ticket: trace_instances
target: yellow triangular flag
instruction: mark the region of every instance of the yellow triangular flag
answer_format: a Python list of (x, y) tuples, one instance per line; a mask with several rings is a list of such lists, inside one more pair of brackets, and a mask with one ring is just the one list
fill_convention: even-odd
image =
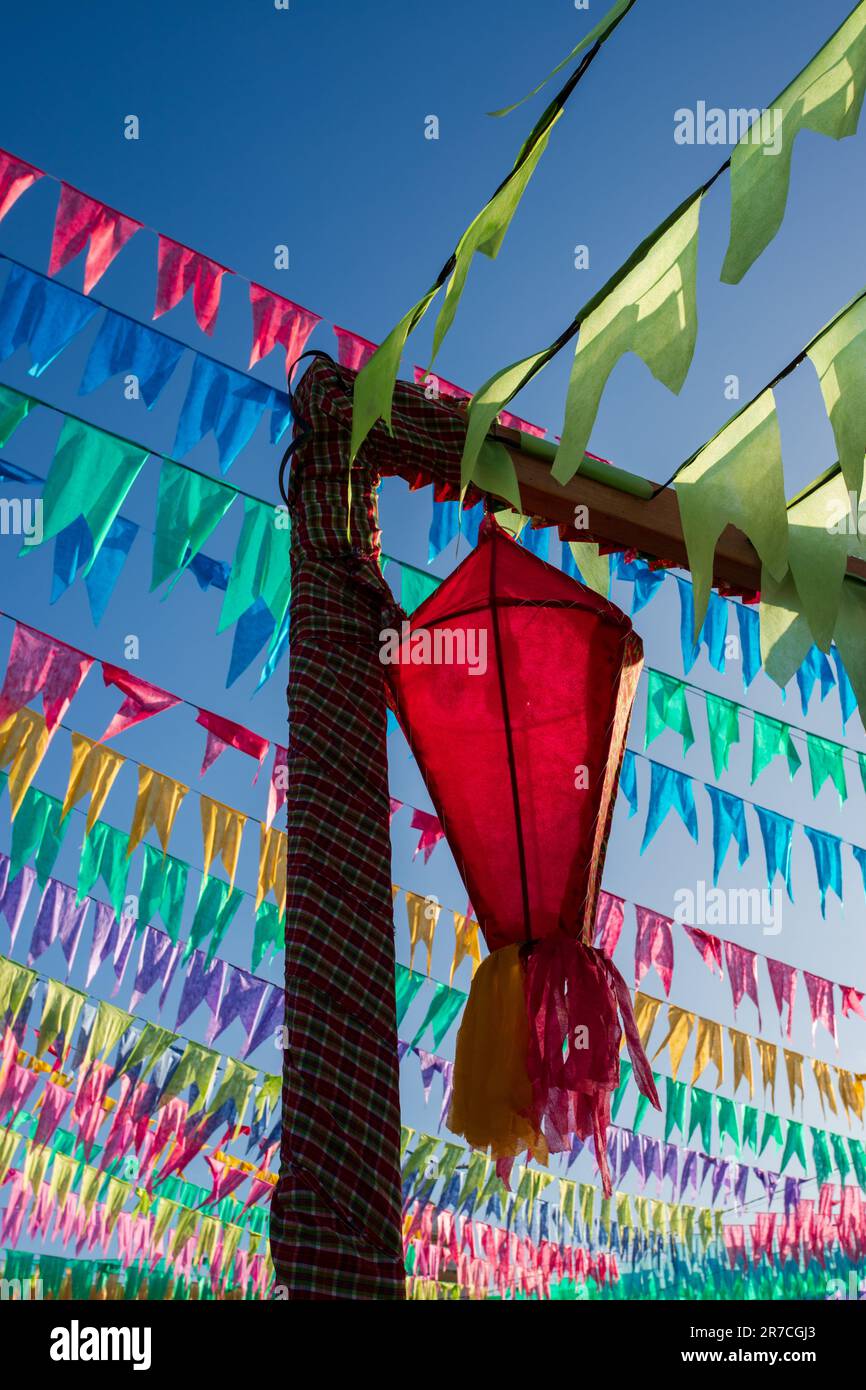
[(449, 980), (449, 984), (453, 983), (455, 971), (464, 959), (468, 958), (472, 959), (472, 978), (481, 962), (478, 922), (467, 915), (453, 911), (455, 935), (455, 947)]
[(783, 1052), (788, 1080), (791, 1103), (792, 1108), (795, 1108), (797, 1088), (800, 1090), (801, 1098), (805, 1096), (803, 1076), (803, 1056), (785, 1049)]
[(733, 1092), (736, 1093), (740, 1080), (745, 1078), (748, 1084), (750, 1101), (753, 1097), (753, 1077), (752, 1056), (749, 1035), (730, 1027), (728, 1031), (732, 1046), (733, 1052), (734, 1073)]
[(695, 1058), (691, 1082), (693, 1086), (711, 1061), (717, 1069), (716, 1089), (723, 1082), (724, 1072), (722, 1029), (719, 1023), (699, 1017)]
[(238, 811), (209, 797), (201, 796), (201, 816), (204, 852), (204, 870), (209, 872), (214, 859), (218, 853), (229, 878), (230, 889), (234, 887), (235, 878), (242, 836), (247, 817)]
[(18, 1145), (21, 1140), (21, 1135), (13, 1131), (0, 1129), (0, 1183), (4, 1183)]
[(761, 1039), (755, 1039), (761, 1062), (762, 1082), (765, 1092), (768, 1088), (770, 1092), (771, 1105), (775, 1105), (775, 1084), (777, 1064), (777, 1046)]
[(855, 1075), (845, 1070), (837, 1069), (837, 1075), (840, 1095), (850, 1124), (850, 1116), (853, 1112), (862, 1122), (864, 1114), (864, 1101), (866, 1101), (866, 1094), (864, 1090), (863, 1077)]
[(272, 888), (281, 913), (285, 913), (286, 903), (287, 865), (287, 834), (272, 827), (269, 829), (262, 824), (260, 830), (259, 869), (255, 907), (256, 911)]
[[(643, 1048), (647, 1050), (651, 1034), (662, 1002), (637, 991), (634, 996), (634, 1015)], [(625, 1046), (625, 1038), (623, 1038), (623, 1046)]]
[(179, 807), (189, 791), (189, 787), (144, 765), (139, 765), (138, 794), (127, 850), (127, 858), (131, 855), (151, 826), (156, 829), (164, 854), (167, 850), (173, 825)]
[(673, 1078), (676, 1079), (679, 1067), (694, 1025), (696, 1015), (677, 1006), (668, 1006), (668, 1032), (654, 1055), (653, 1061), (659, 1056), (667, 1044), (669, 1048)]
[(125, 760), (124, 756), (74, 731), (71, 736), (72, 749), (70, 773), (61, 814), (61, 821), (85, 795), (90, 794), (91, 798), (87, 816), (86, 829), (89, 834), (98, 819), (108, 794)]
[(410, 960), (409, 969), (413, 969), (415, 948), (419, 942), (425, 943), (427, 950), (427, 976), (431, 970), (433, 940), (441, 909), (437, 899), (431, 896), (425, 897), (406, 891), (406, 902), (410, 939)]
[(36, 711), (24, 707), (0, 726), (0, 767), (8, 767), (8, 785), (11, 807), (11, 819), (15, 818), (25, 795), (41, 763), (54, 732), (47, 729), (44, 717)]
[(825, 1098), (829, 1105), (831, 1112), (838, 1115), (838, 1110), (829, 1067), (826, 1063), (813, 1058), (812, 1063), (813, 1073), (819, 1094), (822, 1112), (826, 1117)]
[(84, 994), (54, 979), (48, 979), (47, 984), (35, 1054), (37, 1058), (41, 1057), (50, 1045), (62, 1033), (66, 1048), (71, 1042), (73, 1032), (86, 998)]

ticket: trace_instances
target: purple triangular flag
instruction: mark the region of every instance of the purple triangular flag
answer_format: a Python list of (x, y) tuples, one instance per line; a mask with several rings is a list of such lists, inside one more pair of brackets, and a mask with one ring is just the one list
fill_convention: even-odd
[(85, 982), (85, 989), (89, 987), (98, 970), (116, 944), (117, 938), (117, 923), (113, 908), (109, 905), (97, 900), (96, 905), (94, 926)]
[(251, 1041), (244, 1055), (254, 1052), (267, 1036), (273, 1032), (278, 1025), (284, 1023), (285, 1005), (285, 993), (282, 986), (271, 985), (271, 992), (263, 1002)]
[(174, 1028), (176, 1032), (205, 999), (212, 1015), (217, 1011), (220, 1001), (227, 965), (225, 961), (217, 958), (206, 967), (204, 953), (196, 949), (192, 954), (184, 983)]
[(218, 1010), (214, 1014), (205, 1036), (205, 1041), (209, 1046), (236, 1018), (240, 1019), (244, 1029), (244, 1043), (240, 1051), (240, 1057), (245, 1056), (257, 1015), (270, 984), (240, 968), (229, 965), (227, 972), (225, 986)]
[(90, 899), (86, 898), (78, 905), (75, 900), (75, 889), (53, 878), (49, 878), (42, 893), (26, 963), (30, 966), (50, 945), (59, 939), (67, 961), (67, 976), (73, 964), (85, 919), (90, 908)]
[(137, 971), (129, 1004), (129, 1011), (134, 1012), (140, 1002), (157, 982), (161, 983), (163, 995), (176, 969), (180, 953), (180, 943), (174, 943), (167, 934), (151, 926), (147, 926), (142, 936)]
[(35, 870), (24, 865), (14, 879), (9, 880), (10, 859), (6, 854), (0, 854), (0, 913), (5, 916), (10, 928), (11, 936), (9, 946), (10, 954), (14, 949), (16, 938), (36, 876)]

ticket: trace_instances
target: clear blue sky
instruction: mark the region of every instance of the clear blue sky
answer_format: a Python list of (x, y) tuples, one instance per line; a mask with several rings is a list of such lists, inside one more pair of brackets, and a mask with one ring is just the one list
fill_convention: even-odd
[[(0, 98), (1, 146), (324, 316), (310, 346), (333, 348), (332, 321), (377, 341), (432, 279), (463, 227), (504, 174), (543, 97), (502, 121), (484, 114), (525, 94), (606, 10), (604, 0), (579, 14), (569, 0), (486, 0), (433, 7), (292, 0), (288, 13), (263, 0), (200, 6), (92, 1), (85, 11), (58, 3), (4, 14), (7, 61)], [(571, 101), (495, 265), (479, 260), (438, 366), (443, 375), (472, 389), (502, 365), (548, 342), (646, 234), (725, 158), (725, 149), (676, 145), (673, 112), (684, 105), (759, 106), (769, 102), (847, 14), (850, 0), (730, 0), (724, 5), (639, 0)], [(840, 145), (806, 133), (797, 143), (788, 213), (782, 232), (738, 288), (718, 283), (728, 221), (728, 183), (723, 178), (704, 202), (699, 261), (699, 338), (690, 378), (676, 399), (634, 359), (619, 365), (603, 401), (590, 447), (633, 471), (663, 478), (730, 414), (723, 379), (736, 372), (746, 400), (866, 281), (862, 228), (866, 219), (863, 134)], [(81, 583), (49, 609), (50, 549), (19, 563), (14, 540), (0, 538), (2, 608), (110, 661), (120, 662), (126, 634), (141, 638), (139, 675), (285, 742), (283, 678), (251, 698), (259, 666), (225, 691), (231, 635), (214, 636), (220, 599), (185, 579), (165, 604), (149, 594), (149, 543), (140, 535), (102, 626), (94, 631)], [(860, 889), (847, 860), (848, 909), (820, 918), (810, 851), (801, 836), (794, 869), (797, 905), (787, 907), (780, 937), (755, 939), (754, 929), (732, 928), (722, 935), (846, 983), (866, 987)], [(711, 876), (711, 843), (695, 848), (677, 824), (667, 824), (644, 860), (637, 858), (644, 814), (629, 823), (620, 807), (604, 883), (610, 890), (670, 914), (676, 888)], [(832, 439), (808, 365), (779, 391), (789, 495), (833, 460)], [(116, 381), (83, 402), (88, 418), (169, 452), (189, 369), (184, 365), (152, 413), (123, 399)], [(828, 788), (812, 803), (805, 770), (791, 789), (781, 771), (764, 774), (758, 801), (864, 844), (863, 789), (849, 765), (850, 807), (841, 814)], [(196, 785), (204, 737), (184, 708), (124, 736), (120, 749)], [(161, 322), (166, 331), (243, 369), (249, 356), (249, 311), (244, 283), (227, 279), (216, 334), (209, 346), (186, 303)], [(46, 181), (25, 196), (0, 227), (0, 251), (46, 269), (57, 187)], [(155, 239), (142, 232), (119, 257), (95, 292), (108, 303), (148, 321), (155, 285)], [(382, 488), (385, 551), (423, 565), (431, 500), (394, 481)], [(442, 845), (427, 868), (411, 859), (413, 835), (396, 821), (394, 879), (462, 911), (465, 893)], [(726, 1023), (733, 1022), (728, 986), (709, 976), (680, 932), (672, 999)], [(680, 673), (676, 587), (672, 581), (638, 623), (650, 664)], [(267, 796), (240, 755), (226, 753), (202, 789), (259, 817)], [(568, 366), (567, 353), (530, 386), (517, 409), (558, 434)], [(275, 499), (278, 455), (262, 429), (228, 475), (241, 488)], [(36, 391), (74, 410), (93, 325), (36, 384)], [(4, 454), (39, 473), (47, 469), (57, 425), (48, 416), (31, 420)], [(72, 726), (98, 737), (116, 704), (93, 675), (69, 714)], [(817, 1055), (865, 1071), (864, 1023), (840, 1024), (841, 1053), (819, 1032)], [(403, 1062), (406, 1121), (435, 1131), (440, 1086), (424, 1111), (414, 1061)], [(391, 748), (393, 794), (426, 807), (417, 772), (396, 735)], [(178, 820), (172, 849), (200, 864), (197, 798), (190, 797)], [(152, 524), (157, 468), (149, 464), (123, 511), (146, 527)], [(37, 782), (62, 792), (68, 767), (68, 735), (59, 734)], [(127, 829), (136, 781), (129, 769), (111, 795), (105, 818)], [(228, 959), (247, 965), (251, 911), (242, 911), (223, 948)], [(703, 712), (692, 704), (697, 741), (685, 768), (711, 781)], [(690, 679), (738, 698), (739, 668), (719, 678), (701, 656)], [(763, 855), (751, 820), (752, 856), (739, 879), (727, 870), (722, 883), (763, 884)], [(749, 797), (749, 726), (726, 786)], [(782, 714), (780, 693), (760, 674), (749, 695), (759, 709)], [(813, 708), (809, 727), (840, 737), (837, 700)], [(433, 975), (447, 979), (452, 942), (446, 914), (435, 949)], [(230, 559), (239, 516), (222, 526), (207, 551)], [(801, 981), (793, 1046), (810, 1051), (808, 1017)], [(238, 882), (255, 887), (255, 837), (248, 830)], [(778, 1039), (775, 1011), (762, 967), (763, 1036)], [(2, 381), (27, 388), (26, 353), (2, 367)], [(206, 439), (189, 462), (216, 474), (214, 441)], [(78, 868), (71, 835), (56, 870), (68, 879)], [(677, 741), (665, 734), (654, 755), (679, 767)], [(280, 385), (279, 353), (256, 369), (262, 379)], [(632, 923), (628, 916), (619, 962), (629, 976)], [(290, 270), (273, 270), (273, 247), (290, 247)], [(590, 270), (573, 269), (576, 243), (590, 246)], [(122, 138), (128, 114), (140, 116), (141, 139)], [(439, 116), (440, 140), (424, 139), (424, 121)], [(757, 1034), (753, 1008), (745, 1003), (739, 1025)], [(430, 348), (422, 332), (403, 373)], [(60, 949), (44, 956), (43, 969), (61, 970)], [(799, 699), (792, 692), (786, 715), (802, 723)], [(782, 1075), (775, 1109), (790, 1115)], [(80, 261), (60, 278), (80, 288)], [(643, 738), (642, 694), (631, 742)], [(846, 742), (865, 746), (855, 717)], [(399, 918), (398, 953), (407, 960), (405, 927)], [(702, 829), (709, 834), (709, 804), (699, 799)], [(451, 550), (433, 568), (443, 575), (454, 561)], [(0, 655), (5, 655), (11, 627), (1, 624)], [(586, 1179), (592, 1168), (582, 1159), (571, 1174)]]

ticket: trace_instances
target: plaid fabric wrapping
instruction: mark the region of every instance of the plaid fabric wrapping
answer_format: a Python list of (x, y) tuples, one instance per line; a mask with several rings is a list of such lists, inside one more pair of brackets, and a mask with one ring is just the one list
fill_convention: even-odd
[(352, 543), (346, 538), (347, 468), (354, 373), (319, 358), (308, 369), (296, 390), (296, 411), (313, 432), (293, 462), (289, 494), (292, 522), (291, 660), (289, 681), (288, 876), (286, 939), (286, 1048), (283, 1067), (281, 1165), (271, 1209), (270, 1243), (277, 1281), (293, 1299), (399, 1299), (406, 1296), (401, 1233), (400, 1133), (384, 681), (378, 655), (380, 630), (403, 619), (378, 568), (379, 540), (375, 491), (380, 473), (401, 474), (415, 487), (433, 482), (440, 499), (458, 495), (464, 421), (458, 412), (426, 399), (422, 389), (400, 383), (395, 392), (392, 437), (379, 424), (352, 469)]

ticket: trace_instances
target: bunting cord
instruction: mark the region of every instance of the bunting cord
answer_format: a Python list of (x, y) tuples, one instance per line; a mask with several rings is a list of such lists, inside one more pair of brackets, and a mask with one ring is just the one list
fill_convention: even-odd
[[(647, 665), (644, 669), (647, 674), (653, 671), (669, 680), (676, 682), (693, 693), (705, 698), (709, 696), (732, 705), (749, 720), (765, 719), (781, 725), (802, 739), (804, 747), (808, 748), (809, 739), (815, 737), (824, 737), (810, 734), (808, 730), (787, 720), (779, 719), (725, 696), (719, 695), (693, 683), (685, 677), (681, 678)], [(843, 757), (851, 766), (859, 769), (860, 750), (832, 739), (823, 740), (842, 750)], [(633, 753), (641, 750), (631, 749)], [(862, 756), (866, 758), (866, 752)]]
[[(842, 317), (866, 297), (865, 288), (842, 309), (784, 366), (775, 375), (766, 385), (759, 390), (707, 440), (703, 443), (685, 460), (676, 467), (666, 482), (655, 486), (647, 501), (653, 500), (674, 483), (679, 474), (695, 461), (708, 444), (730, 426), (756, 403), (761, 396), (773, 390), (806, 360), (812, 347), (839, 322)], [(831, 477), (839, 473), (841, 467), (837, 463), (788, 504), (788, 508), (810, 496)]]
[(85, 303), (91, 304), (115, 318), (119, 318), (211, 363), (215, 366), (227, 371), (245, 376), (255, 383), (278, 393), (282, 389), (257, 376), (248, 368), (239, 368), (193, 346), (189, 343), (128, 313), (114, 307), (90, 293), (86, 294), (20, 260), (4, 251), (0, 251), (0, 259), (42, 280), (47, 284), (59, 286)]
[[(31, 631), (37, 632), (41, 636), (62, 646), (70, 645), (52, 635), (32, 626), (4, 609), (0, 609), (0, 618), (6, 619), (14, 624), (29, 627)], [(215, 711), (209, 710), (184, 697), (175, 695), (169, 691), (162, 691), (162, 693), (169, 695), (180, 704), (184, 705), (197, 711), (197, 713), (212, 714), (220, 718), (223, 716), (217, 716)], [(104, 668), (106, 665), (115, 667), (115, 663), (107, 662), (101, 657), (100, 657), (76, 647), (74, 650), (79, 651), (92, 662), (97, 662)], [(268, 744), (269, 748), (281, 746), (276, 739), (271, 738), (267, 739), (262, 736), (257, 734), (246, 726), (242, 725), (238, 725), (238, 727), (244, 728), (246, 732), (252, 733), (255, 737)], [(237, 721), (226, 720), (231, 724)]]
[[(686, 772), (677, 770), (668, 764), (649, 757), (648, 754), (637, 749), (629, 749), (633, 755), (649, 763), (661, 767), (677, 776), (683, 777), (695, 784), (705, 786), (709, 785), (700, 778)], [(726, 793), (755, 810), (770, 811), (804, 830), (816, 830), (816, 827), (812, 827), (794, 817), (786, 815), (781, 812), (772, 812), (772, 808), (764, 807), (750, 799), (735, 793)], [(840, 843), (866, 857), (866, 847), (855, 844), (840, 837), (830, 836), (830, 838), (839, 839)], [(718, 790), (723, 791), (717, 784), (713, 784)], [(817, 832), (823, 834), (828, 832)]]

